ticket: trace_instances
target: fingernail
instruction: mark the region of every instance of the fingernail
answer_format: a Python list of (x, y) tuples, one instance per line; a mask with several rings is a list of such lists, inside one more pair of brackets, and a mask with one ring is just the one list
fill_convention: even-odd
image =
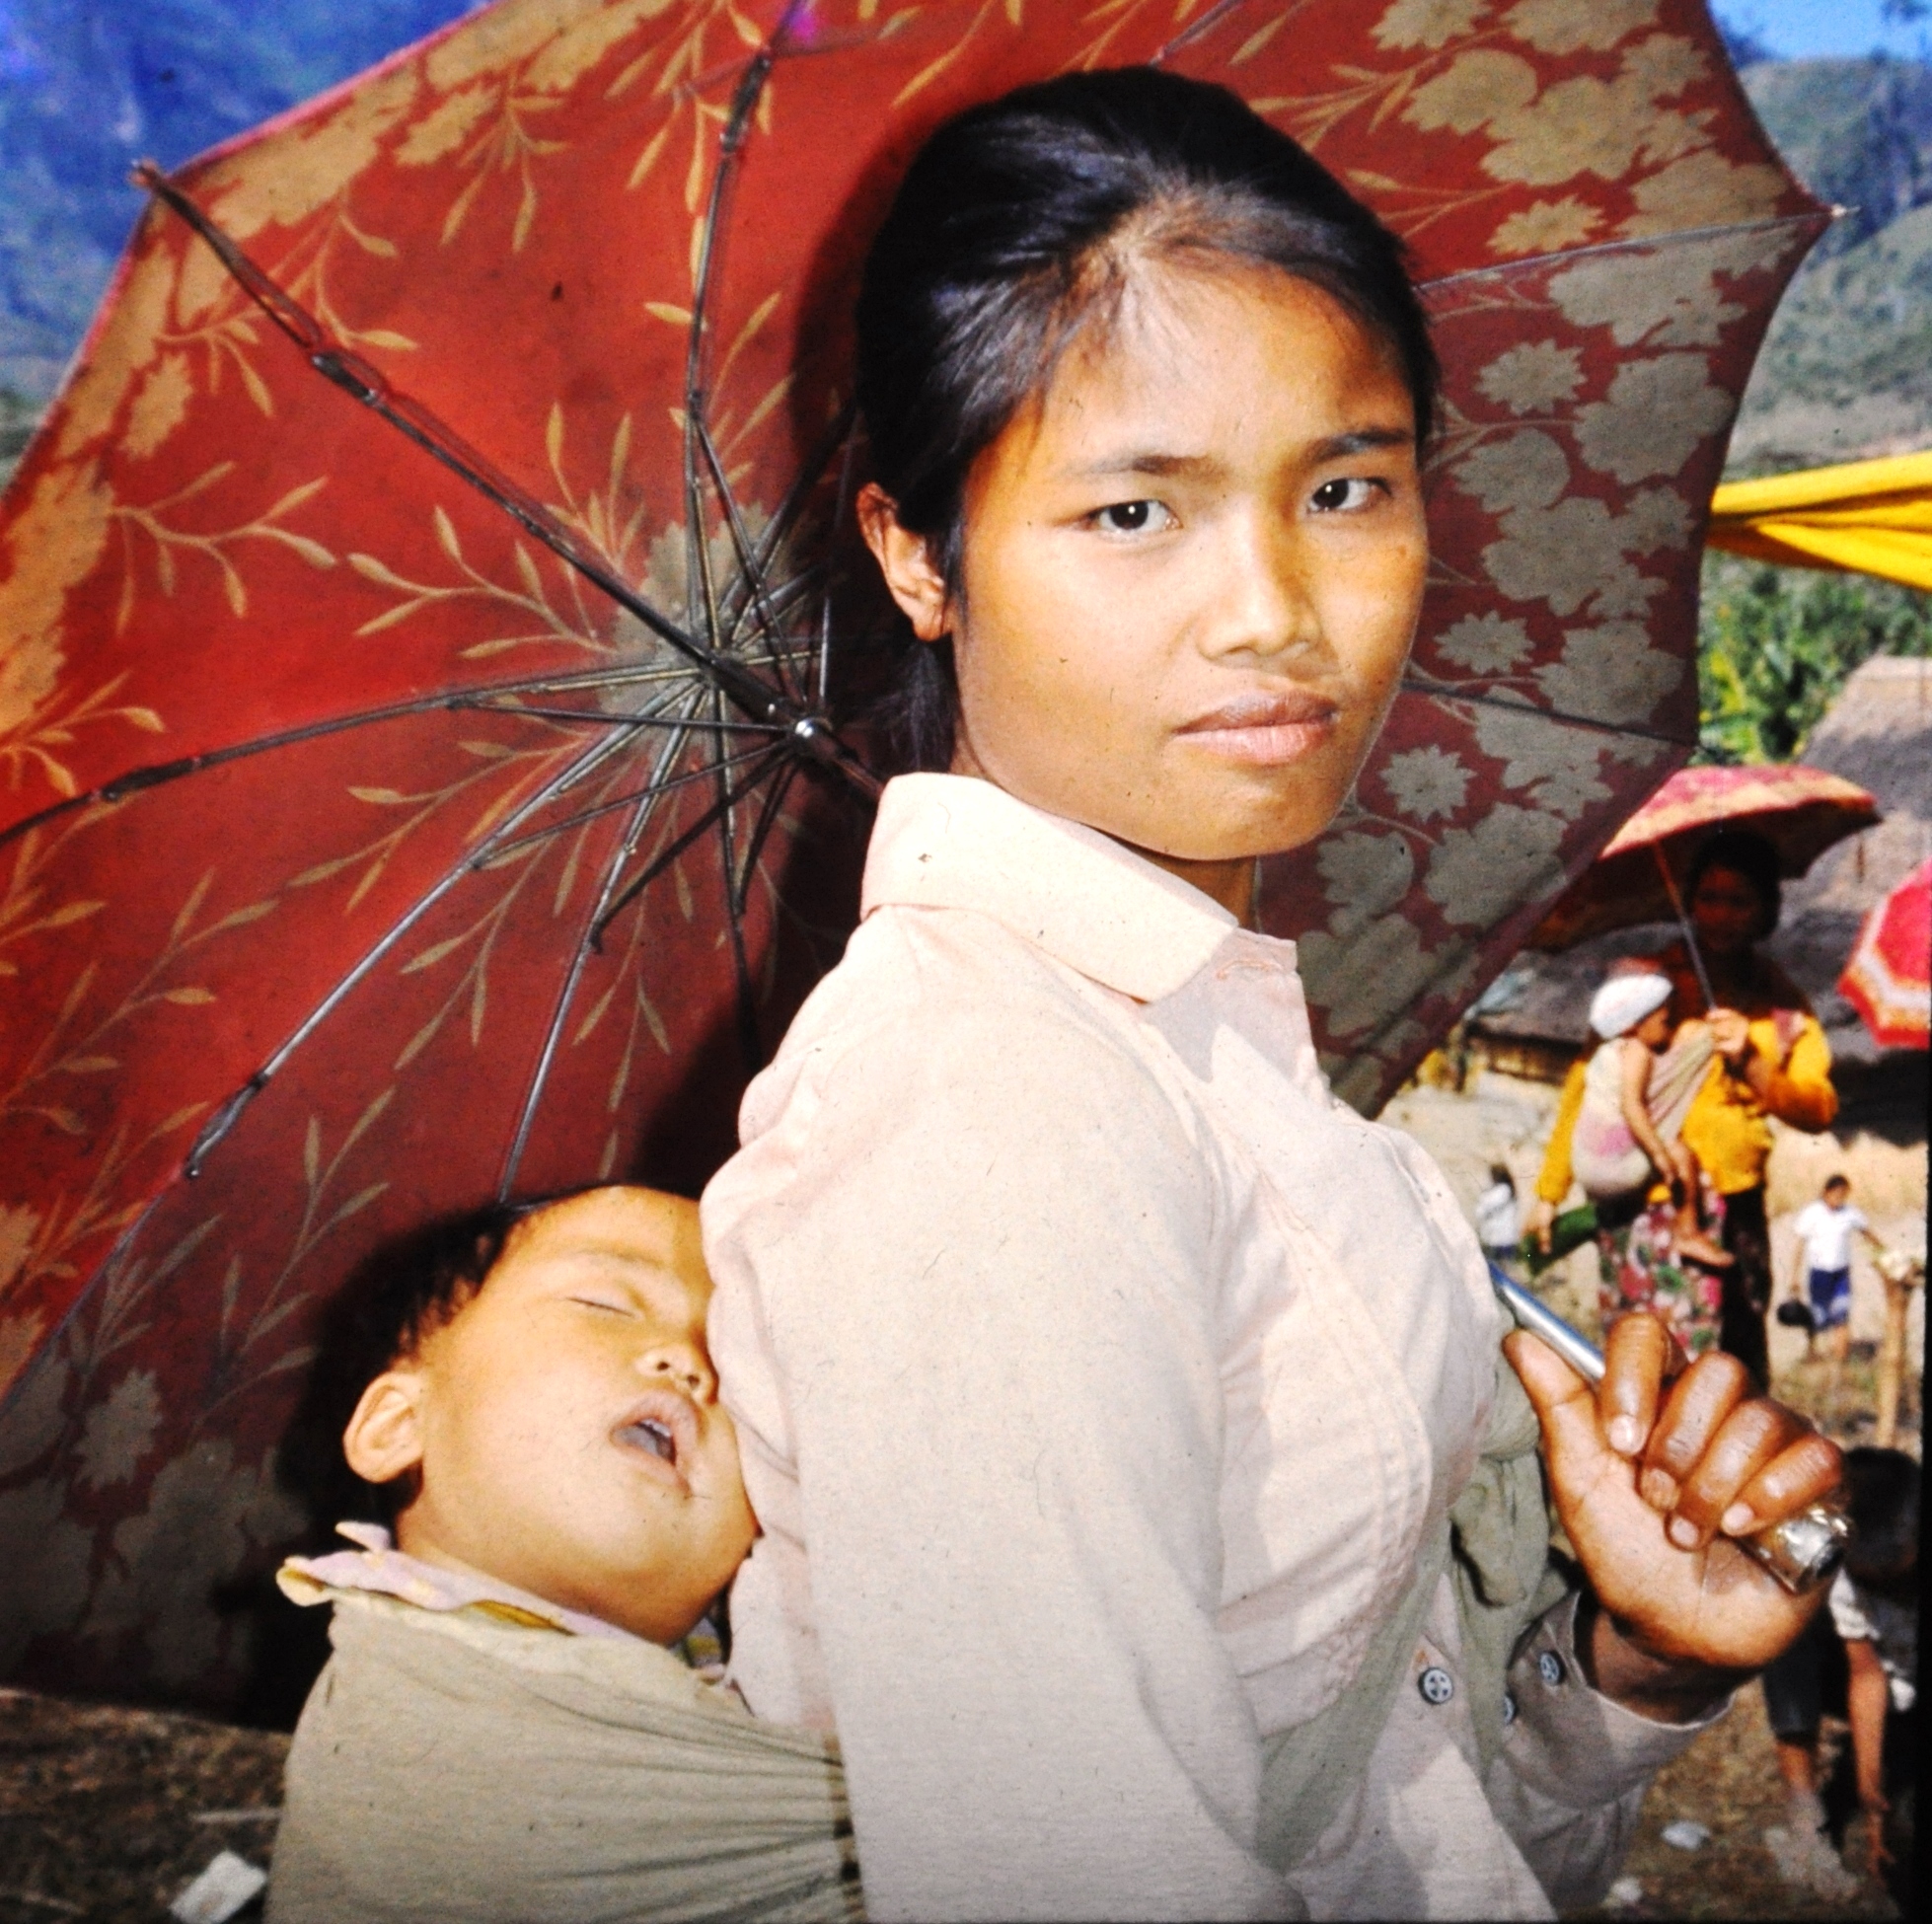
[(1617, 1452), (1626, 1455), (1634, 1454), (1640, 1446), (1643, 1438), (1634, 1417), (1620, 1414), (1612, 1418), (1608, 1426), (1607, 1435), (1610, 1445)]
[(1721, 1519), (1721, 1525), (1724, 1531), (1731, 1534), (1742, 1534), (1747, 1532), (1757, 1521), (1755, 1514), (1747, 1504), (1739, 1501), (1727, 1509)]
[(1644, 1471), (1640, 1480), (1640, 1493), (1646, 1502), (1657, 1510), (1668, 1510), (1672, 1507), (1678, 1494), (1675, 1482), (1668, 1473), (1654, 1467)]
[(1696, 1546), (1698, 1536), (1696, 1528), (1687, 1518), (1673, 1517), (1668, 1525), (1668, 1533), (1672, 1541), (1681, 1548), (1688, 1549)]

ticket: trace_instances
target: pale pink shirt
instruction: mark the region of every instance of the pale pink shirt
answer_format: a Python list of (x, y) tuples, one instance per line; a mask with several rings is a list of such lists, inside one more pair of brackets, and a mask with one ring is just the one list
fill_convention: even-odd
[(733, 1677), (757, 1714), (839, 1734), (871, 1916), (883, 1918), (1550, 1914), (1529, 1857), (1566, 1887), (1584, 1885), (1626, 1830), (1646, 1772), (1682, 1743), (1577, 1686), (1587, 1769), (1550, 1771), (1569, 1741), (1537, 1702), (1536, 1788), (1483, 1782), (1463, 1696), (1447, 1584), (1364, 1784), (1289, 1879), (1256, 1856), (1261, 1739), (1308, 1720), (1344, 1690), (1473, 1465), (1493, 1390), (1500, 1320), (1477, 1243), (1427, 1154), (1333, 1099), (1316, 1063), (1292, 944), (1244, 931), (1210, 898), (1105, 838), (970, 778), (926, 774), (887, 787), (867, 859), (860, 928), (742, 1105), (742, 1148), (703, 1197), (706, 1251), (717, 1286), (708, 1330), (763, 1532), (732, 1590)]

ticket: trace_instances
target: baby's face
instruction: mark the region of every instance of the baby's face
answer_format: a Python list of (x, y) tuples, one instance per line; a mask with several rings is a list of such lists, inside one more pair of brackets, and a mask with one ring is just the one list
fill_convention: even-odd
[(1662, 1051), (1670, 1046), (1672, 1030), (1670, 1004), (1666, 1003), (1651, 1012), (1630, 1031), (1631, 1037), (1654, 1051)]
[(663, 1643), (687, 1633), (747, 1553), (756, 1528), (741, 1482), (733, 1424), (720, 1405), (704, 1336), (709, 1286), (701, 1257), (696, 1205), (642, 1189), (608, 1188), (553, 1206), (518, 1226), (483, 1289), (406, 1367), (419, 1375), (420, 1493), (399, 1520), (399, 1547), (425, 1560), (475, 1571)]

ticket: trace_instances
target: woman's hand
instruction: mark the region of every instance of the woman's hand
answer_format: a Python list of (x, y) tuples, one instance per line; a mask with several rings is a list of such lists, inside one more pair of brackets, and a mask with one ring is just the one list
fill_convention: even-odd
[(1737, 1011), (1721, 1007), (1712, 1007), (1706, 1017), (1715, 1050), (1726, 1062), (1734, 1067), (1741, 1064), (1750, 1045), (1748, 1019)]
[(1580, 1656), (1595, 1668), (1598, 1687), (1644, 1714), (1673, 1721), (1697, 1710), (1785, 1650), (1822, 1600), (1823, 1590), (1795, 1597), (1733, 1541), (1800, 1511), (1838, 1487), (1841, 1453), (1792, 1411), (1753, 1393), (1744, 1365), (1717, 1352), (1686, 1368), (1665, 1323), (1646, 1311), (1618, 1318), (1608, 1334), (1605, 1375), (1596, 1391), (1535, 1338), (1518, 1332), (1504, 1346), (1540, 1417), (1556, 1510), (1600, 1606)]

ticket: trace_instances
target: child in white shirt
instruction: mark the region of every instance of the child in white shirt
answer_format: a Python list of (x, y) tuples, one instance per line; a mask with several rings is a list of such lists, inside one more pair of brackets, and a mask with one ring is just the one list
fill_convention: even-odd
[(1873, 1233), (1863, 1213), (1850, 1204), (1850, 1183), (1841, 1173), (1828, 1177), (1820, 1196), (1801, 1211), (1794, 1225), (1797, 1240), (1790, 1286), (1794, 1298), (1810, 1297), (1814, 1332), (1823, 1334), (1826, 1355), (1835, 1363), (1843, 1363), (1848, 1347), (1848, 1326), (1851, 1301), (1851, 1250), (1854, 1237), (1862, 1235), (1879, 1253), (1885, 1247)]

